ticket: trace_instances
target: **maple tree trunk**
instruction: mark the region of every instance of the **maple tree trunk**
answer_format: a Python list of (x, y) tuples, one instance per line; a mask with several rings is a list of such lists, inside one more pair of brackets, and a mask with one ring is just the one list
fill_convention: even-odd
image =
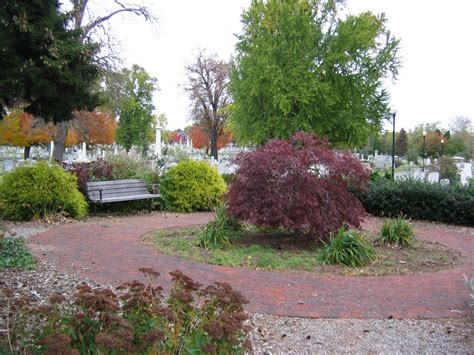
[(217, 131), (213, 130), (211, 132), (210, 147), (210, 151), (211, 151), (210, 155), (216, 160), (218, 160), (217, 140)]
[(67, 134), (68, 132), (68, 127), (67, 122), (59, 122), (56, 126), (56, 131), (54, 137), (54, 142), (53, 155), (52, 159), (57, 162), (61, 163), (63, 160), (65, 150)]
[(26, 160), (30, 158), (30, 153), (31, 147), (29, 146), (25, 146), (24, 149), (24, 160)]

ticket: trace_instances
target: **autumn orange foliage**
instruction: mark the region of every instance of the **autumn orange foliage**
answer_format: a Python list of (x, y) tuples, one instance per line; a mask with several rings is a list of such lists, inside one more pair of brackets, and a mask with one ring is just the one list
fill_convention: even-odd
[(75, 112), (74, 118), (71, 122), (66, 141), (66, 145), (75, 145), (82, 142), (85, 142), (93, 144), (113, 144), (115, 141), (115, 134), (117, 126), (117, 123), (111, 112), (96, 110), (91, 112), (85, 111), (79, 111)]
[[(210, 147), (210, 136), (200, 127), (195, 125), (190, 128), (190, 134), (192, 141), (193, 148), (200, 149), (204, 149), (208, 150)], [(229, 131), (225, 131), (218, 137), (217, 144), (217, 149), (220, 149), (230, 142), (232, 139), (232, 135)]]
[[(28, 148), (35, 145), (46, 144), (53, 140), (54, 132), (54, 126), (50, 123), (46, 123), (42, 120), (20, 110), (15, 110), (0, 121), (0, 145), (10, 144), (15, 146)], [(75, 117), (69, 123), (69, 128), (66, 143), (69, 146), (84, 142), (95, 144), (113, 144), (115, 141), (115, 134), (117, 123), (115, 119), (111, 113), (104, 111), (96, 110), (92, 112), (84, 111), (79, 111), (75, 113)], [(25, 159), (30, 154), (25, 151)]]
[(35, 145), (48, 143), (52, 140), (53, 124), (47, 124), (42, 120), (34, 117), (30, 114), (18, 110), (17, 109), (0, 121), (0, 145), (9, 144), (20, 147), (29, 147)]

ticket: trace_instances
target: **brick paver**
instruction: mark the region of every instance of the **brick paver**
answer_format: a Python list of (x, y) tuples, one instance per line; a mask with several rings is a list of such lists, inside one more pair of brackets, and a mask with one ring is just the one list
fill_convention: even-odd
[[(55, 263), (60, 270), (76, 272), (80, 275), (103, 283), (118, 284), (125, 280), (140, 279), (139, 267), (150, 267), (161, 272), (159, 283), (167, 290), (170, 285), (169, 271), (179, 269), (205, 285), (218, 281), (226, 281), (250, 300), (247, 311), (286, 316), (341, 318), (457, 318), (473, 314), (473, 308), (468, 307), (469, 296), (463, 281), (463, 273), (474, 277), (474, 229), (446, 231), (435, 226), (426, 225), (417, 227), (417, 237), (438, 242), (459, 251), (465, 256), (463, 264), (441, 272), (398, 276), (365, 276), (316, 275), (306, 272), (272, 272), (208, 265), (187, 261), (180, 258), (157, 253), (140, 241), (143, 235), (156, 229), (205, 223), (213, 217), (208, 213), (179, 215), (154, 213), (150, 215), (112, 218), (92, 218), (86, 221), (63, 225), (38, 235), (30, 240), (29, 246), (38, 257)], [(374, 219), (369, 219), (365, 227), (374, 228)]]

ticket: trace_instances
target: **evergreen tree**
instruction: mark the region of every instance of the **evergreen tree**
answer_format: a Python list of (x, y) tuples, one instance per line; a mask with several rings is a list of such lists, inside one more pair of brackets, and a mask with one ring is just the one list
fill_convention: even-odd
[(98, 77), (99, 70), (93, 59), (98, 47), (95, 43), (81, 41), (80, 31), (68, 29), (68, 17), (59, 11), (59, 2), (55, 0), (32, 1), (28, 0), (11, 0), (2, 3), (0, 10), (0, 41), (1, 45), (0, 66), (0, 111), (2, 116), (14, 106), (20, 106), (27, 112), (42, 118), (46, 121), (61, 122), (71, 119), (75, 110), (84, 109), (93, 110), (99, 103), (98, 95), (92, 94), (91, 89)]

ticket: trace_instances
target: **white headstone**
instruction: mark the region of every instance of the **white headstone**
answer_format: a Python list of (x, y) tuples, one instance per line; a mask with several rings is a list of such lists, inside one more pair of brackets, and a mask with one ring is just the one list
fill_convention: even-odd
[(441, 179), (439, 183), (443, 186), (448, 186), (450, 183), (451, 182), (447, 179)]
[(51, 160), (53, 156), (54, 146), (54, 141), (51, 141), (50, 144), (50, 158)]
[(4, 162), (3, 167), (5, 172), (9, 172), (9, 171), (13, 170), (14, 166), (13, 161), (10, 159), (6, 159)]
[(429, 183), (438, 183), (439, 179), (439, 173), (437, 172), (430, 172), (428, 175), (427, 179)]
[(161, 155), (161, 129), (160, 127), (156, 127), (155, 132), (155, 147), (154, 152), (159, 158)]
[(81, 158), (84, 160), (88, 159), (87, 158), (87, 147), (85, 142), (83, 142), (82, 145), (81, 154)]

